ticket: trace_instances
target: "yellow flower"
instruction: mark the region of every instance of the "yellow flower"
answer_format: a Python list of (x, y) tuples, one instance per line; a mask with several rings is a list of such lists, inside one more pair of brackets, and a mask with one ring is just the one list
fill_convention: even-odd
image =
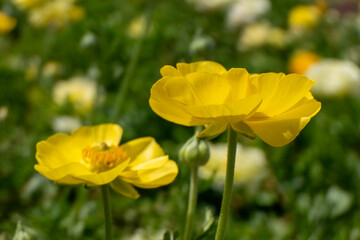
[(202, 61), (189, 64), (183, 63), (178, 63), (176, 68), (166, 65), (161, 70), (162, 78), (154, 84), (151, 90), (150, 105), (153, 111), (167, 120), (178, 124), (187, 126), (206, 125), (206, 129), (198, 137), (211, 137), (216, 136), (225, 131), (228, 124), (236, 131), (252, 137), (256, 135), (271, 146), (282, 146), (292, 141), (312, 118), (321, 109), (321, 104), (313, 98), (310, 90), (314, 82), (301, 75), (295, 74), (286, 75), (282, 73), (249, 74), (244, 68), (233, 68), (228, 71), (220, 64), (208, 61)]
[(0, 34), (5, 34), (11, 31), (15, 28), (17, 21), (15, 18), (10, 17), (6, 14), (5, 13), (0, 11)]
[(36, 147), (36, 158), (38, 162), (34, 169), (49, 179), (61, 184), (85, 184), (90, 186), (110, 184), (113, 189), (127, 197), (136, 198), (140, 196), (132, 185), (142, 188), (154, 188), (171, 183), (175, 178), (178, 172), (177, 164), (168, 158), (160, 147), (152, 137), (145, 137), (136, 139), (119, 146), (123, 130), (119, 125), (113, 124), (103, 124), (95, 126), (90, 126), (82, 127), (72, 132), (70, 136), (62, 133), (55, 134), (44, 141), (39, 142)]
[(13, 3), (18, 7), (22, 9), (30, 9), (38, 6), (41, 5), (46, 2), (50, 0), (12, 0)]
[(319, 20), (321, 16), (321, 12), (319, 8), (317, 6), (309, 5), (301, 5), (294, 8), (290, 11), (288, 19), (288, 23), (291, 28), (294, 28), (309, 29), (315, 26)]
[(317, 55), (311, 52), (306, 51), (302, 51), (297, 53), (290, 59), (289, 66), (289, 71), (292, 73), (304, 74), (309, 67), (314, 63), (319, 61), (320, 59), (321, 58)]

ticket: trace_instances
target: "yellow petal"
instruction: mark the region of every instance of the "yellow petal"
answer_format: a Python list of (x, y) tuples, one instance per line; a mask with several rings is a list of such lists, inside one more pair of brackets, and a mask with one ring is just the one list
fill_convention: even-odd
[[(181, 83), (192, 90), (188, 91), (190, 96), (188, 101), (184, 102), (190, 105), (214, 105), (223, 104), (229, 95), (230, 90), (232, 86), (230, 84), (226, 77), (226, 76), (201, 72), (197, 72), (186, 75), (186, 80)], [(183, 93), (185, 87), (181, 86), (177, 81), (170, 87), (174, 89), (180, 87), (183, 87), (176, 90), (180, 92), (180, 94), (185, 94)]]
[(145, 163), (150, 160), (160, 157), (164, 156), (164, 152), (157, 142), (156, 142), (154, 138), (150, 137), (142, 137), (144, 138), (140, 138), (133, 140), (132, 140), (122, 145), (121, 146), (130, 158), (131, 158), (130, 167), (133, 167), (140, 164)]
[[(67, 164), (73, 162), (80, 162), (81, 156), (81, 151), (75, 148), (71, 148), (69, 145), (73, 143), (68, 135), (64, 134), (55, 134), (46, 141), (40, 141), (36, 146), (36, 158), (39, 164), (43, 165), (49, 168), (56, 168)], [(58, 141), (59, 146), (55, 145), (55, 141)]]
[(102, 143), (106, 143), (109, 146), (118, 145), (121, 139), (123, 131), (121, 127), (119, 125), (115, 124), (99, 124), (101, 125), (91, 126), (86, 126), (72, 132), (71, 136), (75, 138), (78, 141), (82, 141), (84, 144), (84, 146), (89, 145), (98, 145)]
[(130, 159), (128, 159), (126, 160), (115, 167), (107, 171), (97, 173), (93, 173), (84, 175), (80, 175), (79, 173), (75, 173), (74, 176), (76, 178), (85, 181), (83, 182), (89, 185), (103, 185), (112, 182), (115, 178), (119, 176), (122, 171), (129, 165)]
[(132, 179), (131, 182), (134, 185), (143, 188), (155, 188), (161, 186), (166, 185), (170, 183), (174, 180), (178, 173), (178, 168), (175, 162), (170, 160), (165, 165), (160, 168), (148, 170), (140, 171), (139, 174), (139, 178)]
[(136, 165), (133, 166), (135, 167), (132, 167), (132, 170), (145, 170), (157, 168), (161, 167), (169, 160), (168, 156), (162, 156), (160, 157), (146, 161)]
[(160, 72), (163, 77), (168, 76), (181, 76), (181, 74), (175, 67), (168, 65), (166, 65), (160, 69)]
[[(201, 119), (197, 119), (192, 116), (185, 110), (184, 105), (181, 98), (176, 99), (176, 91), (179, 91), (179, 95), (181, 96), (181, 90), (177, 87), (181, 86), (173, 87), (174, 91), (169, 93), (165, 87), (165, 85), (170, 78), (163, 78), (156, 82), (151, 89), (151, 97), (149, 100), (149, 104), (153, 111), (163, 118), (169, 121), (179, 124), (187, 126), (192, 126), (201, 125), (207, 123), (208, 121)], [(172, 93), (175, 97), (175, 100), (168, 95)], [(180, 81), (183, 81), (184, 79), (180, 77)]]
[(282, 73), (266, 73), (258, 75), (253, 75), (251, 78), (250, 93), (258, 93), (262, 95), (263, 101), (257, 112), (263, 113), (264, 115), (271, 116), (275, 116), (287, 110), (300, 101), (303, 97), (307, 95), (314, 83), (314, 81), (310, 80), (304, 76), (297, 74), (293, 74), (285, 75)]
[(315, 115), (321, 108), (321, 104), (315, 100), (309, 100), (307, 103), (302, 105), (297, 108), (280, 115), (276, 117), (259, 119), (251, 119), (244, 121), (252, 130), (257, 136), (270, 145), (277, 147), (285, 145), (295, 139), (295, 138), (306, 125), (310, 121), (311, 117)]
[(221, 64), (211, 61), (198, 61), (200, 62), (188, 63), (178, 63), (176, 66), (180, 73), (184, 75), (195, 72), (205, 72), (213, 74), (222, 74), (226, 72), (226, 70)]
[[(77, 162), (73, 163), (66, 164), (60, 167), (52, 169), (40, 164), (37, 164), (34, 166), (35, 170), (49, 179), (59, 183), (70, 184), (74, 184), (83, 183), (85, 182), (80, 180), (73, 176), (79, 174), (79, 175), (92, 174), (92, 172), (81, 163), (75, 163)], [(64, 177), (71, 177), (70, 179), (73, 179), (73, 182), (62, 182), (62, 179), (66, 179), (69, 180), (69, 179)]]
[(117, 192), (125, 196), (130, 198), (135, 199), (139, 198), (140, 196), (136, 189), (130, 184), (121, 180), (120, 178), (116, 178), (115, 180), (110, 183), (111, 188), (115, 190)]
[(210, 140), (216, 137), (225, 131), (227, 127), (227, 123), (225, 122), (211, 122), (210, 124), (206, 125), (206, 128), (197, 136), (195, 137), (205, 140)]
[(237, 101), (245, 97), (246, 97), (250, 78), (250, 75), (245, 68), (231, 68), (227, 73), (227, 80), (228, 80), (231, 87), (227, 98), (227, 102), (233, 101)]
[(243, 120), (257, 110), (261, 103), (262, 99), (260, 95), (252, 95), (236, 102), (230, 102), (219, 105), (196, 106), (192, 106), (187, 108), (190, 113), (194, 116), (200, 119), (207, 119), (211, 121), (224, 122), (233, 123), (238, 122)]

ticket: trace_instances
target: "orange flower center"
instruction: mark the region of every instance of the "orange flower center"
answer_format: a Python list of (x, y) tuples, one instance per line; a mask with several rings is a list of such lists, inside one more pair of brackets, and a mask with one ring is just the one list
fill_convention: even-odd
[(109, 146), (104, 142), (97, 146), (87, 147), (82, 150), (82, 161), (91, 171), (96, 172), (102, 172), (110, 169), (115, 167), (127, 158), (128, 156), (124, 150), (119, 146)]

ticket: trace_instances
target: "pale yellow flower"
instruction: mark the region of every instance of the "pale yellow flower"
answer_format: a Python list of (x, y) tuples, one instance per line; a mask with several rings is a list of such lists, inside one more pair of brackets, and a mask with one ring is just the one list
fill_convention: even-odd
[(5, 13), (0, 11), (0, 34), (5, 34), (13, 30), (15, 27), (17, 23), (17, 20), (14, 18), (9, 16)]
[(53, 96), (55, 103), (62, 105), (68, 101), (74, 105), (75, 109), (81, 112), (86, 112), (92, 108), (95, 102), (97, 95), (97, 86), (94, 80), (78, 76), (80, 77), (74, 77), (68, 80), (60, 81), (54, 85)]
[(57, 74), (61, 70), (61, 66), (59, 62), (53, 61), (49, 61), (45, 63), (42, 68), (42, 75), (46, 77), (52, 77)]
[[(250, 182), (258, 179), (266, 175), (267, 171), (267, 165), (265, 153), (261, 149), (254, 147), (247, 147), (237, 144), (237, 151), (234, 174), (234, 184), (237, 185), (244, 183)], [(207, 164), (199, 168), (199, 177), (203, 179), (213, 179), (213, 184), (215, 188), (219, 188), (221, 189), (225, 182), (227, 159), (227, 144), (223, 143), (217, 144), (209, 144), (210, 148), (210, 158)]]
[(36, 8), (32, 9), (29, 13), (29, 19), (30, 23), (37, 27), (44, 27), (48, 26), (51, 27), (58, 28), (62, 27), (71, 21), (78, 21), (84, 17), (84, 12), (82, 8), (74, 5), (72, 0), (53, 0), (46, 3)]
[(146, 23), (146, 19), (144, 15), (141, 15), (132, 20), (128, 26), (126, 31), (128, 36), (132, 38), (136, 38), (140, 37), (145, 33)]
[(71, 116), (57, 116), (52, 120), (51, 125), (55, 132), (69, 133), (81, 127), (81, 122), (80, 118)]
[(170, 160), (153, 138), (149, 137), (145, 137), (136, 139), (119, 146), (123, 131), (119, 125), (113, 124), (103, 124), (95, 126), (90, 126), (82, 127), (74, 131), (70, 135), (59, 133), (52, 136), (36, 144), (36, 158), (38, 163), (34, 166), (35, 170), (54, 182), (65, 184), (85, 184), (91, 186), (109, 184), (116, 191), (130, 198), (137, 198), (140, 196), (133, 186), (144, 188), (156, 188), (171, 183), (175, 178), (178, 172), (178, 168), (175, 162)]
[(0, 106), (0, 122), (4, 121), (6, 119), (8, 115), (8, 107), (6, 106)]
[(233, 0), (187, 0), (187, 2), (194, 5), (197, 10), (202, 11), (212, 11), (222, 7), (226, 5)]

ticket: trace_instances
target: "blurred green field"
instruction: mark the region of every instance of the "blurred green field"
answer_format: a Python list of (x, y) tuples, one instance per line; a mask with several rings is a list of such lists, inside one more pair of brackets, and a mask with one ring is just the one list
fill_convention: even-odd
[[(22, 227), (15, 239), (83, 239), (103, 239), (104, 223), (99, 189), (55, 184), (34, 170), (36, 143), (57, 132), (69, 132), (83, 125), (91, 125), (113, 121), (114, 111), (118, 106), (117, 94), (120, 89), (124, 100), (114, 121), (124, 128), (123, 142), (143, 136), (153, 136), (178, 165), (180, 170), (176, 180), (168, 186), (155, 189), (138, 189), (141, 197), (134, 201), (111, 191), (114, 228), (114, 239), (138, 240), (143, 239), (162, 239), (165, 231), (182, 231), (185, 218), (190, 173), (188, 167), (179, 161), (178, 150), (193, 135), (194, 129), (173, 124), (157, 116), (149, 107), (150, 88), (161, 77), (159, 71), (162, 66), (185, 62), (208, 60), (219, 62), (227, 68), (244, 67), (251, 73), (274, 72), (300, 72), (319, 82), (313, 93), (322, 104), (322, 108), (293, 142), (281, 148), (271, 147), (257, 138), (253, 141), (244, 137), (238, 138), (243, 147), (257, 147), (267, 159), (254, 166), (251, 159), (242, 159), (255, 174), (240, 173), (234, 192), (231, 215), (227, 230), (227, 240), (268, 239), (315, 239), (360, 240), (360, 148), (360, 7), (357, 1), (253, 0), (253, 6), (244, 0), (187, 0), (80, 1), (60, 0), (36, 1), (38, 5), (30, 8), (23, 4), (30, 0), (0, 0), (0, 11), (15, 20), (13, 28), (0, 17), (0, 240), (13, 239), (19, 220)], [(195, 230), (199, 235), (198, 239), (214, 239), (205, 234), (200, 236), (205, 220), (219, 215), (222, 192), (222, 179), (213, 176), (200, 179), (198, 207), (195, 222)], [(299, 13), (290, 20), (292, 9), (303, 5), (310, 8)], [(47, 12), (40, 7), (55, 1), (63, 3)], [(212, 141), (214, 145), (226, 142), (226, 133)], [(128, 90), (124, 88), (124, 78), (129, 78)], [(325, 64), (315, 69), (314, 65), (325, 60)], [(144, 32), (148, 18), (148, 34)], [(65, 92), (74, 90), (73, 96)]]

